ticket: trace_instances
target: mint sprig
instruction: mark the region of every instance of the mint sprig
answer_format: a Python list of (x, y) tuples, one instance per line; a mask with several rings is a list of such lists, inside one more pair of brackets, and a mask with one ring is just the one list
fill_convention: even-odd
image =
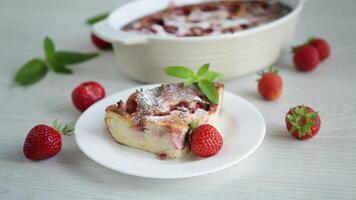
[(44, 78), (48, 71), (48, 68), (44, 60), (38, 58), (34, 58), (22, 66), (15, 76), (15, 81), (19, 84), (24, 86), (33, 84), (33, 83), (37, 82), (43, 78)]
[(98, 53), (84, 53), (69, 51), (57, 51), (53, 40), (46, 36), (43, 43), (44, 55), (45, 59), (37, 58), (32, 59), (22, 66), (15, 76), (15, 82), (20, 85), (25, 86), (33, 84), (39, 81), (44, 78), (48, 71), (49, 68), (56, 73), (67, 74), (72, 74), (73, 72), (71, 69), (67, 68), (67, 65), (77, 64), (89, 60), (98, 56)]
[(183, 78), (184, 80), (184, 86), (188, 86), (193, 84), (197, 84), (200, 89), (207, 97), (210, 101), (216, 104), (218, 103), (219, 99), (219, 95), (214, 83), (214, 81), (221, 79), (223, 79), (223, 74), (217, 72), (211, 71), (209, 71), (210, 64), (208, 63), (206, 64), (205, 64), (199, 68), (197, 73), (195, 74), (192, 70), (187, 67), (181, 66), (174, 66), (166, 67), (164, 71), (168, 76), (170, 76), (178, 78)]
[(104, 12), (106, 13), (99, 14), (95, 16), (91, 17), (90, 18), (86, 20), (86, 22), (88, 25), (92, 25), (107, 18), (109, 14), (109, 12)]
[(44, 44), (44, 48), (45, 58), (47, 62), (49, 67), (55, 72), (57, 73), (68, 74), (72, 74), (73, 72), (72, 70), (67, 68), (64, 64), (65, 63), (59, 62), (61, 61), (57, 59), (56, 54), (55, 46), (53, 41), (49, 37), (45, 37)]

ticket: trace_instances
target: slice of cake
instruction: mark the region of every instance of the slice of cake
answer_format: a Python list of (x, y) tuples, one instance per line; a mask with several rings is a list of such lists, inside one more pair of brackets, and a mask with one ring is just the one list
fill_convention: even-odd
[(180, 158), (189, 150), (188, 139), (187, 137), (191, 123), (198, 123), (200, 124), (209, 123), (215, 120), (219, 113), (224, 86), (221, 84), (215, 83), (219, 96), (219, 100), (217, 104), (213, 104), (201, 91), (195, 84), (189, 86), (185, 86), (181, 83), (177, 84), (167, 84), (151, 89), (144, 89), (138, 90), (131, 95), (126, 102), (121, 100), (117, 104), (109, 106), (106, 110), (105, 121), (107, 128), (112, 136), (118, 143), (165, 156), (172, 159)]

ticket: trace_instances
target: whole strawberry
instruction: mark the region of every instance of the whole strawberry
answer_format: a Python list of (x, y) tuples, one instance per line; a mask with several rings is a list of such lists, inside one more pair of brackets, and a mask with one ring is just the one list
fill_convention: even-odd
[(61, 138), (62, 134), (65, 135), (71, 135), (73, 129), (66, 125), (62, 128), (55, 120), (53, 127), (55, 128), (45, 125), (41, 124), (34, 127), (30, 130), (26, 138), (24, 143), (23, 150), (25, 157), (31, 160), (35, 160), (35, 161), (47, 159), (54, 156), (61, 150), (62, 144)]
[(75, 88), (72, 92), (72, 101), (74, 105), (78, 110), (82, 112), (84, 111), (93, 104), (101, 99), (105, 97), (105, 89), (98, 83), (93, 81), (89, 81), (81, 84)]
[(315, 47), (318, 51), (320, 58), (321, 61), (323, 61), (328, 58), (330, 57), (331, 53), (331, 48), (329, 44), (325, 39), (312, 37), (313, 38), (309, 39), (308, 44), (309, 44)]
[(293, 58), (294, 63), (296, 68), (300, 71), (307, 72), (314, 70), (319, 64), (320, 62), (320, 58), (318, 50), (313, 46), (311, 45), (306, 44), (295, 48), (295, 52)]
[(308, 106), (300, 105), (290, 109), (286, 116), (285, 120), (286, 122), (286, 127), (290, 134), (292, 134), (295, 138), (299, 139), (304, 140), (308, 139), (314, 136), (318, 133), (320, 128), (321, 122), (319, 114), (309, 107)]
[(112, 49), (112, 47), (111, 43), (109, 43), (103, 40), (97, 36), (93, 33), (91, 33), (91, 40), (96, 47), (100, 49), (105, 50)]
[(191, 149), (193, 153), (194, 154), (201, 157), (209, 157), (214, 155), (218, 153), (221, 149), (223, 145), (223, 139), (219, 132), (218, 132), (216, 128), (211, 125), (207, 124), (204, 124), (193, 130), (191, 137)]
[(283, 83), (282, 79), (278, 74), (278, 70), (277, 70), (272, 67), (270, 67), (268, 71), (263, 71), (258, 74), (262, 77), (258, 80), (258, 90), (261, 96), (268, 100), (272, 101), (276, 100), (280, 97), (282, 93)]

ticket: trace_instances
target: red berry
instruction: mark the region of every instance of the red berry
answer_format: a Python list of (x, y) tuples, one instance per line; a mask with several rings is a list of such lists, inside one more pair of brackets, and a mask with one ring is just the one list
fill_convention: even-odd
[(218, 153), (221, 149), (223, 145), (223, 139), (219, 132), (218, 132), (216, 128), (211, 125), (207, 124), (205, 124), (198, 127), (198, 128), (193, 131), (191, 138), (191, 149), (194, 154), (201, 157), (209, 157), (214, 155)]
[(112, 49), (112, 47), (111, 43), (109, 43), (103, 40), (97, 36), (93, 33), (91, 35), (91, 39), (94, 45), (98, 48), (104, 50)]
[(312, 39), (310, 42), (311, 45), (315, 47), (318, 51), (319, 52), (320, 60), (322, 61), (330, 57), (331, 52), (331, 48), (329, 44), (326, 40), (319, 38), (315, 39)]
[(300, 105), (290, 109), (286, 116), (285, 120), (286, 122), (286, 127), (290, 134), (292, 134), (295, 138), (299, 139), (304, 140), (308, 139), (316, 135), (319, 131), (321, 123), (320, 117), (318, 113), (319, 112), (316, 112), (311, 108), (307, 106)]
[(54, 129), (54, 128), (41, 124), (42, 125), (38, 125), (31, 129), (26, 138), (24, 143), (23, 150), (25, 157), (31, 160), (42, 160), (47, 159), (57, 154), (61, 149), (62, 144), (61, 139), (61, 134)]
[(295, 53), (293, 59), (295, 65), (298, 70), (306, 72), (314, 70), (319, 64), (320, 62), (319, 52), (318, 51), (314, 46), (310, 45), (304, 45), (302, 46), (297, 48)]
[(258, 90), (261, 96), (268, 100), (272, 101), (276, 100), (280, 97), (282, 93), (283, 83), (282, 78), (278, 75), (278, 71), (271, 68), (270, 69), (270, 70), (266, 72), (261, 72), (261, 77), (258, 81)]
[(81, 84), (74, 89), (72, 93), (72, 101), (74, 105), (78, 110), (82, 112), (84, 111), (93, 104), (101, 99), (105, 98), (105, 91), (103, 87), (98, 83), (93, 81), (89, 81)]

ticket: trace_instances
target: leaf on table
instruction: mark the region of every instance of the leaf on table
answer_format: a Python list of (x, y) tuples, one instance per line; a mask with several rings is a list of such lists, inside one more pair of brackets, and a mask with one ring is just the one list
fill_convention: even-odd
[(55, 53), (55, 55), (56, 59), (61, 63), (65, 65), (66, 64), (70, 65), (71, 64), (75, 64), (87, 61), (96, 57), (100, 54), (96, 53), (83, 53), (67, 51), (59, 51)]
[(109, 12), (105, 12), (107, 13), (104, 13), (91, 17), (90, 18), (86, 20), (86, 22), (88, 25), (92, 25), (107, 18), (109, 14)]
[(55, 54), (55, 46), (53, 40), (48, 37), (45, 37), (44, 42), (44, 48), (45, 56), (46, 60), (49, 60), (54, 58)]
[(72, 74), (73, 72), (72, 70), (68, 68), (62, 63), (55, 59), (51, 59), (53, 60), (48, 60), (49, 65), (54, 72), (62, 74)]
[(46, 64), (42, 59), (36, 58), (31, 60), (21, 67), (21, 69), (16, 73), (15, 78), (16, 83), (17, 83), (24, 86), (30, 85), (35, 83), (42, 79), (47, 73), (48, 72), (48, 68)]

